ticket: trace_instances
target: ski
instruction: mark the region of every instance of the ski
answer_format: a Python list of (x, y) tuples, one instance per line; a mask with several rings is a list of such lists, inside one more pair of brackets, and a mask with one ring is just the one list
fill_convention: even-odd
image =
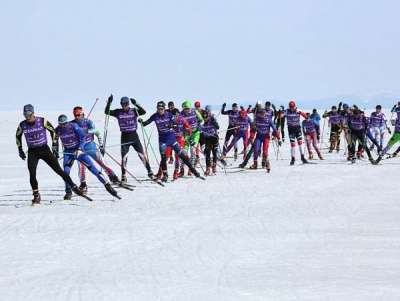
[(116, 183), (118, 184), (113, 184), (113, 187), (118, 188), (122, 188), (130, 191), (134, 191), (134, 188), (135, 186), (127, 184), (121, 183)]

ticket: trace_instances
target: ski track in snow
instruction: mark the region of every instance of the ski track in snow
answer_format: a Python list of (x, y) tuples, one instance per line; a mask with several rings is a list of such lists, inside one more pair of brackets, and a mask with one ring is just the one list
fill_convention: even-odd
[[(328, 155), (324, 149), (325, 162), (314, 160), (318, 164), (289, 166), (289, 150), (287, 141), (281, 151), (284, 160), (276, 160), (272, 144), (270, 148), (272, 171), (268, 174), (261, 170), (226, 174), (221, 169), (217, 176), (208, 177), (206, 181), (194, 179), (183, 179), (166, 184), (165, 188), (149, 182), (136, 183), (130, 178), (130, 183), (136, 185), (134, 192), (118, 189), (123, 200), (114, 200), (92, 176), (88, 175), (89, 193), (94, 199), (92, 203), (76, 196), (70, 201), (63, 201), (63, 183), (43, 163), (39, 163), (38, 172), (39, 185), (42, 191), (43, 206), (30, 207), (31, 194), (26, 162), (19, 160), (13, 138), (19, 114), (2, 112), (0, 138), (3, 175), (0, 184), (0, 300), (204, 300), (400, 300), (400, 246), (399, 159), (384, 160), (380, 166), (373, 166), (366, 161), (359, 161), (353, 165), (348, 164), (343, 153)], [(145, 170), (131, 149), (128, 165), (129, 170), (139, 177), (145, 177)], [(119, 144), (119, 137), (116, 121), (110, 118), (109, 145)], [(94, 120), (100, 129), (104, 123), (99, 112)], [(119, 151), (118, 147), (108, 149), (119, 159)], [(44, 116), (55, 122), (57, 114), (50, 113)], [(109, 164), (119, 173), (119, 168), (108, 159)], [(73, 167), (72, 176), (77, 181), (77, 170)], [(219, 116), (223, 127), (226, 118)], [(157, 141), (153, 139), (153, 146), (157, 149)]]

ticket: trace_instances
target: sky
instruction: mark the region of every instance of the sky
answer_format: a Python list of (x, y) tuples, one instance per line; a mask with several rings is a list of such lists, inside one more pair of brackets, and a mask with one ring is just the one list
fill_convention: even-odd
[(184, 99), (199, 99), (205, 104), (219, 104), (226, 102), (253, 103), (258, 100), (271, 100), (277, 103), (286, 103), (290, 99), (295, 99), (302, 105), (324, 106), (326, 101), (344, 100), (348, 102), (371, 101), (383, 101), (391, 103), (400, 95), (399, 57), (400, 51), (400, 27), (398, 19), (400, 1), (317, 0), (245, 1), (226, 0), (178, 1), (105, 1), (97, 0), (75, 1), (19, 1), (1, 0), (0, 5), (0, 32), (2, 39), (0, 54), (1, 109), (20, 110), (25, 103), (31, 103), (41, 110), (68, 108), (78, 105), (88, 107), (100, 96), (100, 106), (111, 92), (117, 99), (126, 95), (135, 98), (143, 104), (151, 107), (159, 100), (174, 100), (179, 103)]

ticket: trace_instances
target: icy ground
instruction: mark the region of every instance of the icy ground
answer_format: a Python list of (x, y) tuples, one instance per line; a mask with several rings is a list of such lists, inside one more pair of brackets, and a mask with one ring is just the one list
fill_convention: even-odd
[[(197, 301), (216, 300), (261, 301), (272, 300), (400, 300), (400, 201), (399, 177), (400, 159), (384, 160), (380, 166), (373, 166), (364, 160), (352, 166), (347, 163), (343, 154), (324, 154), (326, 160), (316, 164), (289, 166), (287, 141), (281, 151), (283, 159), (277, 161), (271, 144), (272, 172), (268, 174), (261, 170), (235, 173), (230, 169), (206, 180), (184, 179), (168, 184), (164, 189), (148, 182), (138, 184), (134, 192), (120, 190), (123, 200), (117, 201), (105, 193), (94, 177), (89, 177), (89, 190), (96, 202), (91, 203), (76, 197), (71, 201), (63, 201), (63, 183), (43, 163), (39, 163), (38, 178), (44, 201), (40, 207), (30, 207), (31, 194), (26, 166), (18, 157), (14, 141), (14, 132), (21, 114), (2, 112), (0, 120), (1, 177), (0, 183), (0, 300), (146, 300)], [(118, 143), (119, 138), (116, 121), (110, 121), (110, 151), (119, 159)], [(131, 153), (128, 165), (130, 170), (139, 177), (145, 177), (144, 168), (139, 164), (136, 154)], [(57, 113), (44, 114), (54, 123)], [(95, 118), (98, 127), (103, 128), (103, 120)], [(74, 167), (72, 176), (77, 180), (77, 173)], [(118, 172), (116, 165), (107, 160)]]

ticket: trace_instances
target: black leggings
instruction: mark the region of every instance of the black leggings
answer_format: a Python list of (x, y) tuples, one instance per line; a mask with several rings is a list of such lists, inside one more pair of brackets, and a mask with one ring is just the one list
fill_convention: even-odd
[(206, 165), (207, 167), (211, 166), (211, 152), (213, 156), (212, 163), (214, 165), (215, 165), (217, 161), (217, 155), (219, 138), (217, 137), (205, 137), (205, 148), (204, 152), (206, 159)]
[(151, 172), (151, 168), (147, 158), (144, 153), (144, 150), (138, 135), (136, 131), (135, 132), (123, 133), (122, 132), (121, 139), (121, 152), (122, 162), (121, 167), (122, 175), (126, 175), (127, 157), (129, 150), (129, 148), (132, 146), (137, 153), (140, 159), (143, 163), (147, 170), (147, 172)]
[[(226, 149), (229, 143), (230, 138), (235, 136), (236, 130), (237, 129), (232, 127), (234, 127), (233, 125), (229, 125), (228, 129), (225, 136), (223, 149)], [(236, 152), (237, 150), (237, 146), (235, 144), (234, 148)]]
[(351, 142), (349, 152), (350, 158), (355, 158), (355, 151), (357, 140), (358, 142), (358, 153), (359, 153), (363, 150), (361, 149), (365, 149), (365, 150), (369, 159), (373, 158), (372, 157), (369, 148), (365, 146), (365, 142), (366, 137), (365, 130), (351, 130)]
[(72, 187), (75, 185), (70, 176), (65, 173), (61, 167), (57, 159), (52, 153), (48, 145), (36, 148), (28, 148), (28, 158), (27, 163), (30, 176), (30, 183), (33, 191), (38, 190), (38, 182), (36, 177), (36, 173), (37, 167), (39, 160), (45, 161), (47, 165), (51, 167), (62, 179)]

